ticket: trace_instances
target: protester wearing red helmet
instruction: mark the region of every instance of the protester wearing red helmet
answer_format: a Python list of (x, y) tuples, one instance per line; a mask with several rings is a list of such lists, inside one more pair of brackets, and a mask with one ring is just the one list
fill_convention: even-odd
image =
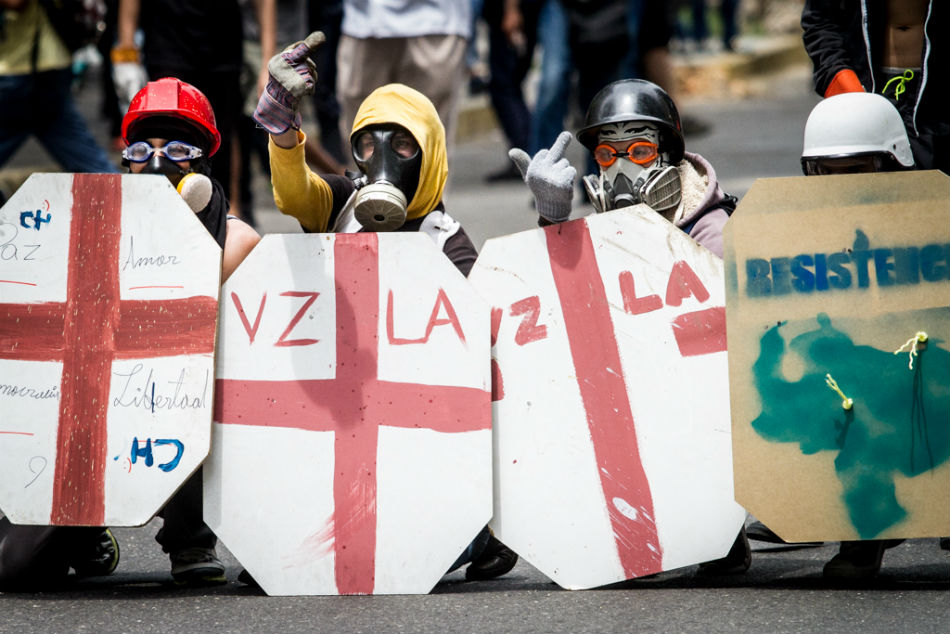
[[(122, 136), (128, 146), (123, 153), (123, 158), (131, 173), (163, 174), (173, 183), (205, 227), (223, 249), (222, 281), (229, 276), (261, 238), (256, 231), (238, 218), (228, 215), (228, 203), (222, 186), (210, 176), (210, 158), (221, 145), (213, 111), (206, 97), (191, 85), (174, 78), (165, 78), (147, 84), (134, 98), (122, 123)], [(111, 574), (119, 561), (119, 546), (109, 528), (12, 525), (6, 517), (0, 520), (0, 590), (30, 590), (54, 587), (65, 580), (71, 567), (79, 577)], [(176, 583), (199, 585), (225, 582), (225, 568), (215, 555), (216, 537), (202, 519), (202, 478), (200, 468), (173, 496), (159, 514), (165, 521), (155, 538), (171, 559), (171, 572)]]
[(123, 164), (128, 166), (132, 173), (164, 174), (170, 180), (223, 250), (223, 280), (227, 278), (260, 239), (256, 231), (238, 218), (228, 215), (229, 206), (223, 186), (212, 178), (210, 160), (221, 145), (221, 136), (216, 126), (214, 113), (208, 99), (195, 87), (178, 79), (169, 77), (150, 82), (134, 96), (122, 123), (122, 139), (128, 146), (123, 152)]

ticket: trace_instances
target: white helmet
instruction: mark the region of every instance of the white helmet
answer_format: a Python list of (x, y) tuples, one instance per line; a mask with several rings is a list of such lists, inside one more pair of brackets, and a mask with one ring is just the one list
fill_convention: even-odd
[(817, 104), (811, 112), (805, 125), (802, 161), (803, 170), (808, 174), (807, 165), (818, 159), (867, 155), (887, 155), (895, 162), (894, 167), (912, 168), (915, 164), (902, 118), (895, 106), (884, 96), (873, 93), (855, 92), (844, 93), (827, 98)]

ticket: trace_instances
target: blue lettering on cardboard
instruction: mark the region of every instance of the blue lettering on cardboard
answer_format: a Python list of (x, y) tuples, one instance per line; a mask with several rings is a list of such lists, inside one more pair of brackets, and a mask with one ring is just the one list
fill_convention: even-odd
[(807, 294), (817, 291), (844, 290), (855, 288), (868, 288), (873, 280), (877, 286), (884, 287), (950, 280), (950, 243), (919, 246), (897, 246), (872, 248), (865, 233), (857, 229), (853, 248), (838, 252), (798, 254), (790, 257), (750, 258), (745, 261), (746, 279), (746, 292), (749, 297), (759, 297), (789, 294), (793, 292)]

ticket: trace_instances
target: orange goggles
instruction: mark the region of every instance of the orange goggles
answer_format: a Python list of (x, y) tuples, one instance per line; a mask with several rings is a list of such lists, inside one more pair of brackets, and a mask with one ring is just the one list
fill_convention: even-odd
[(598, 145), (593, 152), (594, 159), (600, 166), (606, 168), (614, 164), (619, 157), (625, 157), (636, 164), (643, 165), (647, 164), (655, 160), (658, 155), (658, 145), (651, 142), (643, 141), (637, 141), (628, 146), (627, 151), (618, 151), (610, 145), (604, 144)]

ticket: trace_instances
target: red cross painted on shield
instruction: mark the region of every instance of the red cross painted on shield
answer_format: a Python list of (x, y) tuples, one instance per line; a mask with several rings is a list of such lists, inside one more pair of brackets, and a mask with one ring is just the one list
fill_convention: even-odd
[(405, 428), (424, 428), (450, 433), (491, 429), (490, 392), (482, 389), (384, 381), (377, 377), (379, 333), (379, 285), (378, 236), (374, 233), (336, 234), (334, 248), (336, 308), (336, 377), (327, 380), (273, 381), (218, 379), (215, 397), (215, 420), (221, 423), (294, 428), (312, 431), (334, 431), (334, 507), (332, 531), (337, 591), (343, 594), (368, 594), (374, 592), (376, 531), (376, 463), (378, 428), (383, 425)]
[(544, 228), (551, 269), (560, 301), (576, 376), (588, 422), (600, 479), (621, 565), (628, 578), (661, 571), (662, 553), (657, 531), (651, 491), (639, 455), (636, 427), (633, 418), (616, 339), (611, 323), (610, 309), (586, 220), (580, 220)]
[(112, 360), (213, 353), (216, 324), (216, 297), (200, 296), (176, 300), (120, 300), (119, 275), (119, 251), (121, 235), (121, 175), (77, 174), (73, 176), (66, 301), (25, 304), (0, 304), (0, 359), (63, 362), (53, 494), (50, 521), (52, 525), (103, 525), (105, 510), (105, 479), (107, 419)]

